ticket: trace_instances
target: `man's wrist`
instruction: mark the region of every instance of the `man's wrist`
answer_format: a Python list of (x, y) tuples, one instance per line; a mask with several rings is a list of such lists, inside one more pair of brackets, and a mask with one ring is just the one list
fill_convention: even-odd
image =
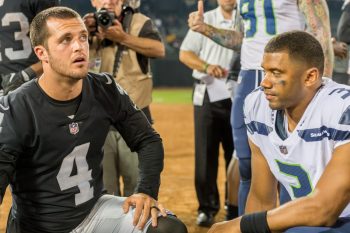
[(250, 213), (252, 214), (243, 215), (241, 219), (240, 225), (240, 229), (242, 233), (271, 233), (267, 220), (267, 211), (262, 211), (264, 212)]
[(26, 82), (36, 77), (36, 74), (34, 70), (29, 66), (30, 67), (28, 67), (25, 69), (21, 71), (20, 71), (24, 81)]
[(203, 72), (207, 74), (207, 72), (209, 65), (208, 63), (204, 62), (203, 67)]

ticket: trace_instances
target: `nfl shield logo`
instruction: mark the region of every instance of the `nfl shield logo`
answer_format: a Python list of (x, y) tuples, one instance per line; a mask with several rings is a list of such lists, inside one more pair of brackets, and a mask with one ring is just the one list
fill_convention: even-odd
[(69, 127), (70, 133), (74, 135), (78, 133), (79, 131), (79, 127), (78, 123), (72, 122), (74, 123), (69, 124)]
[(288, 151), (286, 146), (281, 145), (280, 147), (279, 145), (280, 152), (286, 155), (287, 153), (288, 155)]

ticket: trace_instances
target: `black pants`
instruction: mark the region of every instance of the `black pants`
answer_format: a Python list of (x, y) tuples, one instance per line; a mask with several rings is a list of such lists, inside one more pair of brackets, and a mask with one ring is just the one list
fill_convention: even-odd
[(198, 211), (214, 215), (219, 211), (220, 203), (219, 194), (217, 184), (219, 148), (220, 143), (222, 143), (224, 153), (226, 169), (231, 159), (234, 148), (230, 120), (231, 104), (231, 100), (227, 99), (211, 103), (209, 102), (209, 98), (206, 91), (204, 99), (204, 102), (202, 106), (194, 106), (195, 143), (195, 185), (199, 206)]

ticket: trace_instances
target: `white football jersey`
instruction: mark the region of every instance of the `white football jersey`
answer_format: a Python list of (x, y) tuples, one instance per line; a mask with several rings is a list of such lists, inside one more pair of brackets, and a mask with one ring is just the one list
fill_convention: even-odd
[[(350, 142), (350, 87), (348, 86), (339, 84), (327, 79), (323, 86), (315, 96), (305, 111), (294, 131), (289, 133), (286, 139), (282, 140), (276, 131), (276, 122), (284, 118), (284, 114), (279, 111), (270, 109), (268, 100), (260, 87), (247, 96), (244, 107), (245, 121), (247, 127), (249, 139), (258, 146), (266, 159), (272, 172), (277, 180), (284, 185), (292, 199), (308, 195), (312, 193), (331, 157), (334, 150), (339, 146)], [(340, 216), (345, 216), (350, 214), (350, 207), (349, 204)]]
[(241, 61), (242, 69), (247, 70), (254, 69), (252, 70), (261, 69), (261, 65), (264, 47), (267, 43), (274, 35), (293, 30), (305, 30), (305, 20), (298, 8), (297, 0), (238, 0), (239, 10), (244, 22), (244, 37), (241, 52)]

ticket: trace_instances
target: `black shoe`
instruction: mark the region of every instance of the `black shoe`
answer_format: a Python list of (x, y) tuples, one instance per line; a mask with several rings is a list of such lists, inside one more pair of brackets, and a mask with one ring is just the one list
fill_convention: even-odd
[(205, 227), (210, 227), (214, 222), (214, 217), (213, 215), (202, 212), (200, 212), (197, 217), (197, 225)]

